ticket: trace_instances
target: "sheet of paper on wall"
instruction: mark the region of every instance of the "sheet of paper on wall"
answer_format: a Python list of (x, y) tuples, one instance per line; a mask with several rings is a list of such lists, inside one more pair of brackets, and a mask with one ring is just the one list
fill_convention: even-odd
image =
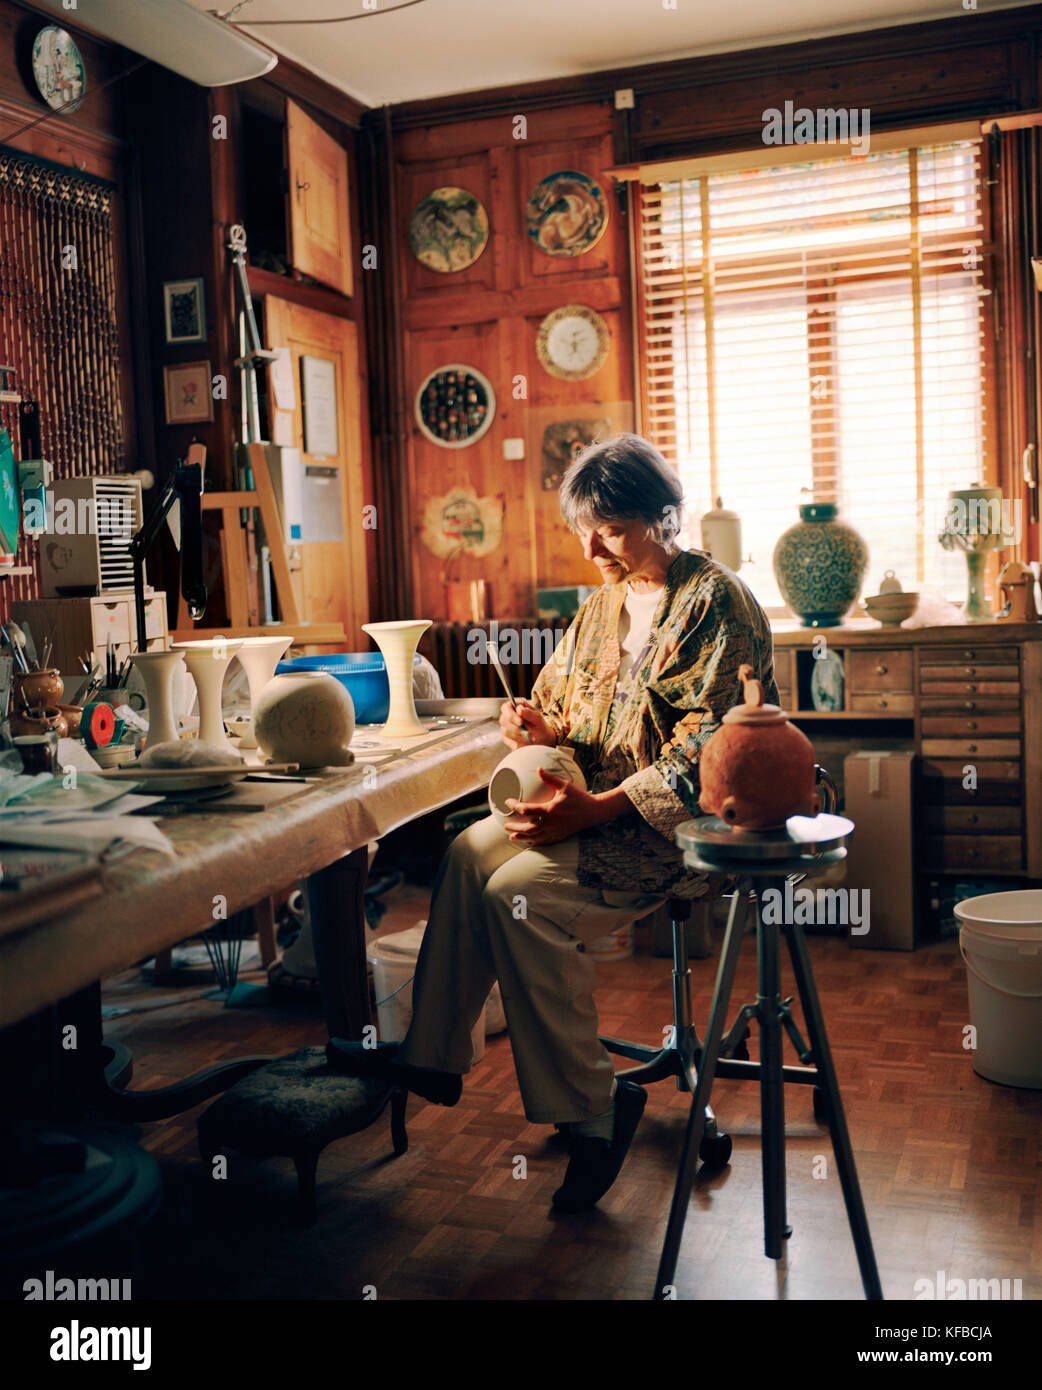
[(336, 367), (333, 361), (305, 355), (301, 357), (304, 439), (304, 451), (314, 457), (335, 457), (338, 452), (338, 428), (336, 386)]
[(274, 349), (277, 355), (270, 365), (270, 384), (276, 410), (293, 413), (296, 406), (296, 397), (292, 359), (289, 348), (282, 347)]
[(302, 540), (308, 543), (330, 543), (343, 541), (343, 530), (340, 470), (337, 466), (308, 464), (303, 470), (302, 487)]
[(292, 412), (276, 409), (273, 413), (272, 442), (279, 446), (291, 448), (295, 446), (294, 431), (294, 416)]

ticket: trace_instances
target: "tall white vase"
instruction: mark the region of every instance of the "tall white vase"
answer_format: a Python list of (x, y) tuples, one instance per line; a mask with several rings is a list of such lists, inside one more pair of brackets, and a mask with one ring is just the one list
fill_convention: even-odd
[(383, 654), (389, 683), (390, 698), (388, 718), (380, 733), (388, 738), (400, 738), (413, 736), (423, 733), (424, 729), (417, 716), (412, 691), (413, 661), (420, 636), (431, 626), (431, 620), (403, 620), (397, 621), (363, 624), (361, 629), (373, 637)]
[(241, 748), (253, 748), (257, 746), (253, 726), (258, 698), (265, 687), (274, 676), (276, 667), (293, 642), (293, 635), (283, 636), (258, 636), (241, 639), (241, 645), (237, 657), (246, 674), (250, 693), (251, 721), (248, 728), (239, 730), (239, 743)]
[(241, 639), (231, 640), (221, 637), (215, 639), (194, 641), (176, 644), (174, 649), (183, 652), (186, 666), (195, 683), (198, 696), (200, 722), (198, 732), (199, 741), (223, 749), (232, 749), (225, 733), (222, 712), (222, 691), (225, 674), (231, 661), (238, 653), (242, 645)]
[(131, 654), (130, 660), (140, 672), (146, 688), (146, 702), (149, 727), (143, 747), (148, 748), (160, 743), (174, 741), (179, 737), (173, 706), (173, 682), (176, 670), (184, 662), (184, 653), (177, 650), (139, 652)]

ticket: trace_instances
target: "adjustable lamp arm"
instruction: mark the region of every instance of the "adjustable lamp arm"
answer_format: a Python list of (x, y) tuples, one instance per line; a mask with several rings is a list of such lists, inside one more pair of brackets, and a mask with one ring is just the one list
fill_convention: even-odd
[(207, 596), (202, 567), (201, 511), (202, 471), (200, 464), (185, 464), (178, 461), (155, 507), (131, 541), (129, 548), (133, 561), (137, 651), (147, 651), (147, 640), (144, 598), (144, 562), (175, 499), (180, 502), (180, 590), (193, 620), (201, 618), (205, 612)]

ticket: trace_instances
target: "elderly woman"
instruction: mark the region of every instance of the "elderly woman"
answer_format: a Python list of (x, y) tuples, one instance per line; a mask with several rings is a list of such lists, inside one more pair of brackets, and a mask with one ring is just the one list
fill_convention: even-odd
[(699, 755), (727, 710), (740, 701), (739, 666), (750, 663), (771, 699), (776, 699), (771, 633), (764, 614), (744, 583), (702, 551), (682, 551), (676, 542), (683, 494), (676, 475), (653, 446), (637, 436), (624, 435), (586, 449), (567, 470), (560, 491), (562, 516), (605, 581), (579, 610), (557, 654), (540, 673), (529, 701), (501, 707), (503, 740), (513, 749), (528, 741), (569, 747), (586, 777), (587, 791), (546, 778), (557, 790), (547, 803), (516, 804), (509, 835), (490, 816), (455, 839), (439, 872), (414, 983), (412, 1023), (405, 1041), (368, 1050), (358, 1043), (333, 1039), (328, 1050), (331, 1064), (345, 1071), (392, 1079), (434, 1102), (455, 1105), (472, 1058), (470, 1035), (495, 979), (499, 980), (525, 1113), (530, 1121), (567, 1128), (571, 1161), (553, 1204), (561, 1211), (587, 1210), (606, 1192), (618, 1174), (647, 1098), (642, 1087), (616, 1079), (611, 1057), (599, 1041), (593, 994), (597, 977), (585, 945), (647, 914), (668, 895), (699, 897), (709, 891), (705, 876), (686, 870), (673, 838), (676, 827), (699, 813)]

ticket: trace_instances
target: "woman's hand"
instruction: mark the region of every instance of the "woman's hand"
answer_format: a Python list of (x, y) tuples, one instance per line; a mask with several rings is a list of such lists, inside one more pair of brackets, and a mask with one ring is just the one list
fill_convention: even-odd
[(499, 723), (503, 739), (512, 750), (522, 747), (529, 743), (539, 744), (547, 746), (557, 746), (557, 737), (549, 727), (538, 709), (528, 701), (518, 699), (516, 711), (509, 702), (504, 702), (501, 708)]
[(528, 846), (552, 844), (568, 838), (582, 830), (614, 818), (625, 810), (634, 809), (627, 796), (619, 789), (597, 794), (591, 794), (540, 769), (539, 774), (542, 781), (555, 789), (555, 795), (548, 801), (526, 803), (508, 799), (506, 803), (513, 813), (505, 827), (512, 841)]

